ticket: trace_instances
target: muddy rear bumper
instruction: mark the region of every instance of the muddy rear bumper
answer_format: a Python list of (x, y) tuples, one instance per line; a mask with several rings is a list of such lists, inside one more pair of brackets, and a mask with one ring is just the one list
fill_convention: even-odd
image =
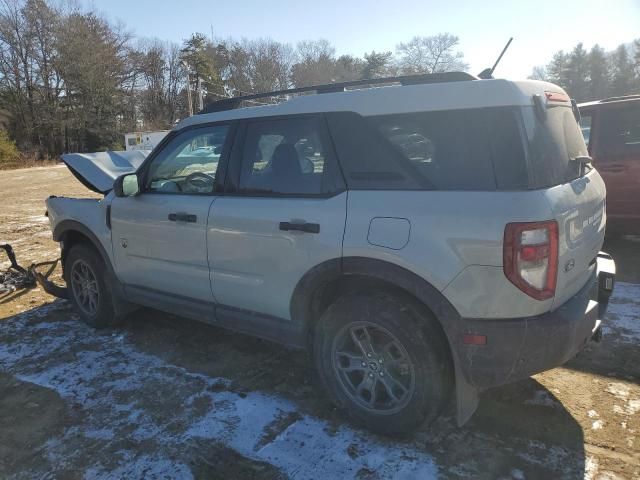
[(615, 280), (615, 263), (609, 255), (602, 252), (597, 256), (597, 266), (591, 278), (577, 294), (556, 310), (545, 314), (531, 317), (508, 319), (462, 319), (463, 335), (486, 336), (486, 343), (482, 345), (467, 345), (462, 341), (458, 349), (459, 367), (467, 382), (475, 388), (482, 389), (512, 382), (563, 364), (577, 354), (593, 336), (597, 341), (601, 335), (600, 325), (606, 311), (609, 297), (613, 291)]

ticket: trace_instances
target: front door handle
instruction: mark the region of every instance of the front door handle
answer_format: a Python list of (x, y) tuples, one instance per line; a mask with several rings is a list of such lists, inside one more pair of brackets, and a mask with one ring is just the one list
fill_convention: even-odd
[(181, 222), (196, 223), (197, 221), (197, 216), (192, 214), (188, 214), (183, 212), (180, 212), (176, 213), (170, 213), (167, 218), (171, 221), (177, 222)]
[(314, 233), (316, 234), (320, 232), (320, 225), (316, 223), (298, 223), (284, 222), (280, 222), (279, 229), (285, 231), (290, 231), (294, 230), (303, 232), (308, 233)]

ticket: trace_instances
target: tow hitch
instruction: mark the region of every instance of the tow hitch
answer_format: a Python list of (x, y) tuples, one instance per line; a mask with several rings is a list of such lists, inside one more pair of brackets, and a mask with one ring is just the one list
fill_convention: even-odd
[[(27, 268), (20, 266), (17, 262), (15, 254), (11, 245), (7, 244), (1, 244), (0, 249), (5, 251), (11, 265), (6, 271), (0, 273), (0, 295), (5, 295), (23, 289), (33, 288), (37, 284), (41, 286), (45, 292), (60, 298), (67, 299), (68, 295), (67, 288), (58, 286), (48, 279), (57, 266), (59, 259), (52, 261), (33, 263)], [(47, 271), (43, 274), (37, 270), (48, 265)]]

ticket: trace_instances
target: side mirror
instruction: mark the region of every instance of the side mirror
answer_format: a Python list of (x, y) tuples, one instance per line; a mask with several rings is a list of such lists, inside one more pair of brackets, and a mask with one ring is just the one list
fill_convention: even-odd
[(136, 196), (140, 191), (139, 187), (138, 178), (136, 174), (127, 174), (119, 176), (114, 182), (113, 190), (116, 197), (129, 197)]

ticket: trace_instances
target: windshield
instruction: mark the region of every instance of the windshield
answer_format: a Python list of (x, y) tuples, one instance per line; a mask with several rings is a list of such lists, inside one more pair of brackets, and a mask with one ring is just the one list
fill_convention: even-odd
[(523, 117), (528, 140), (528, 151), (530, 171), (530, 184), (532, 188), (542, 188), (569, 182), (579, 177), (582, 170), (580, 162), (572, 161), (579, 157), (587, 157), (588, 153), (585, 141), (571, 108), (567, 106), (551, 106), (546, 111), (546, 118), (542, 119), (537, 115), (533, 107), (523, 108)]

